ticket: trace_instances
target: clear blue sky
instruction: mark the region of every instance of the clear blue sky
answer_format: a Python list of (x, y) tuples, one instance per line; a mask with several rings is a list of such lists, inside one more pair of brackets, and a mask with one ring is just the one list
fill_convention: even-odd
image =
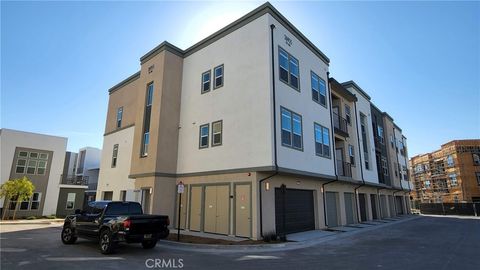
[[(84, 146), (102, 147), (108, 98), (107, 89), (128, 76), (139, 70), (139, 58), (165, 39), (184, 49), (255, 8), (264, 2), (140, 2), (7, 2), (1, 1), (1, 127), (69, 137), (68, 149), (75, 151)], [(339, 81), (354, 80), (372, 96), (372, 101), (381, 109), (390, 113), (408, 138), (410, 156), (438, 148), (441, 144), (453, 139), (480, 138), (480, 3), (474, 2), (271, 2), (283, 14), (331, 59), (330, 74)]]

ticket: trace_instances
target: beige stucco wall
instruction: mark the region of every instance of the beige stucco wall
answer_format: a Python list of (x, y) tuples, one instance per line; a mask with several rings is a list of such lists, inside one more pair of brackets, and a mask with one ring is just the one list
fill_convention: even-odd
[(105, 133), (109, 133), (117, 130), (117, 110), (119, 107), (123, 107), (122, 123), (120, 128), (126, 127), (136, 123), (135, 122), (137, 113), (137, 100), (139, 88), (138, 87), (138, 80), (134, 80), (122, 87), (112, 92), (109, 96), (109, 100), (107, 112), (106, 124), (105, 129)]

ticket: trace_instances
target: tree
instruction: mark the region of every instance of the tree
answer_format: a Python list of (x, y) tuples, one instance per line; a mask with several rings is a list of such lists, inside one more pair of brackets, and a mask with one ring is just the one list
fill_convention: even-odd
[(18, 209), (20, 204), (24, 201), (29, 201), (36, 187), (33, 184), (30, 179), (25, 176), (23, 178), (17, 179), (11, 179), (6, 182), (0, 186), (0, 198), (6, 198), (6, 202), (2, 219), (5, 219), (7, 210), (9, 210), (9, 205), (11, 201), (15, 199), (16, 203), (13, 215), (13, 219), (15, 219), (16, 213)]

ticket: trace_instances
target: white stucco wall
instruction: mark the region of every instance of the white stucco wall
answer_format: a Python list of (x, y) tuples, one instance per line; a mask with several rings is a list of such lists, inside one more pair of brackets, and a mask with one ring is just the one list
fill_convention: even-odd
[[(274, 51), (276, 88), (277, 106), (276, 114), (277, 124), (277, 134), (278, 166), (291, 169), (333, 176), (335, 173), (333, 155), (333, 144), (332, 129), (330, 117), (330, 110), (329, 93), (327, 90), (327, 108), (321, 105), (312, 100), (311, 85), (311, 70), (324, 80), (327, 87), (328, 83), (327, 75), (328, 67), (324, 62), (300, 41), (269, 14), (269, 24), (275, 24), (274, 37)], [(282, 145), (281, 138), (281, 107), (288, 109), (302, 116), (303, 151), (296, 150)], [(299, 78), (300, 92), (296, 90), (279, 79), (279, 70), (278, 47), (280, 46), (299, 61)], [(330, 159), (315, 155), (314, 123), (315, 122), (329, 129), (330, 133)], [(286, 42), (285, 37), (289, 37), (292, 41), (290, 47)]]
[[(361, 157), (363, 174), (365, 182), (379, 183), (377, 171), (377, 167), (375, 153), (375, 148), (372, 123), (371, 108), (370, 101), (366, 98), (354, 87), (348, 87), (347, 89), (351, 92), (357, 97), (356, 110), (356, 114), (358, 126), (359, 138), (360, 145), (357, 146), (360, 148)], [(366, 115), (366, 126), (367, 140), (368, 150), (369, 168), (367, 171), (365, 164), (365, 157), (363, 149), (363, 140), (361, 130), (361, 122), (360, 118), (361, 114)]]
[[(131, 166), (131, 159), (133, 146), (134, 126), (111, 134), (104, 137), (102, 155), (100, 165), (100, 171), (98, 180), (96, 200), (101, 200), (104, 191), (113, 191), (113, 200), (120, 200), (120, 190), (134, 190), (134, 180), (128, 178)], [(113, 147), (115, 144), (119, 144), (119, 148), (117, 158), (117, 163), (115, 168), (111, 168), (112, 161)]]
[[(53, 152), (52, 160), (46, 194), (42, 194), (42, 200), (45, 200), (42, 215), (46, 215), (55, 214), (58, 200), (60, 179), (63, 169), (67, 144), (67, 138), (33, 133), (7, 129), (1, 129), (0, 132), (0, 160), (1, 176), (0, 183), (2, 184), (9, 180), (14, 155), (16, 147), (21, 147), (44, 150)], [(0, 203), (3, 207), (3, 198)]]
[[(272, 158), (271, 101), (269, 47), (269, 28), (266, 14), (241, 28), (185, 58), (183, 64), (183, 72), (177, 169), (177, 173), (186, 173), (268, 166), (273, 166)], [(212, 84), (210, 92), (201, 94), (201, 77), (203, 72), (211, 70), (213, 80), (213, 70), (216, 66), (224, 64), (224, 86), (214, 90)], [(223, 120), (223, 140), (221, 146), (211, 147), (211, 123), (218, 120)], [(199, 127), (210, 122), (209, 148), (199, 149)]]

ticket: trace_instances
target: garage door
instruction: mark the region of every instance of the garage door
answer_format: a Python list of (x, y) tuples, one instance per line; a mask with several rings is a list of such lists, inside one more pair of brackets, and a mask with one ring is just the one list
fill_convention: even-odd
[(377, 208), (377, 200), (376, 195), (372, 194), (370, 194), (371, 203), (372, 217), (374, 220), (378, 219)]
[(405, 214), (403, 212), (403, 202), (402, 197), (398, 196), (395, 196), (396, 203), (396, 207), (397, 215), (401, 215)]
[(396, 214), (395, 212), (394, 199), (392, 195), (388, 195), (389, 204), (390, 216), (390, 217), (394, 217)]
[(382, 219), (388, 217), (387, 204), (386, 196), (384, 195), (380, 195), (380, 201), (381, 217)]
[(338, 227), (338, 212), (337, 201), (338, 193), (336, 192), (326, 192), (326, 200), (327, 220), (327, 226), (330, 227)]
[[(280, 188), (275, 188), (275, 211), (276, 231), (278, 235), (284, 232), (287, 234), (296, 232), (312, 230), (315, 230), (314, 207), (313, 191), (309, 190), (289, 189), (285, 189), (285, 195)], [(283, 232), (283, 223), (285, 223), (285, 229)]]
[(351, 224), (355, 223), (355, 213), (354, 194), (352, 193), (344, 193), (345, 203), (345, 210), (346, 214), (347, 224)]

